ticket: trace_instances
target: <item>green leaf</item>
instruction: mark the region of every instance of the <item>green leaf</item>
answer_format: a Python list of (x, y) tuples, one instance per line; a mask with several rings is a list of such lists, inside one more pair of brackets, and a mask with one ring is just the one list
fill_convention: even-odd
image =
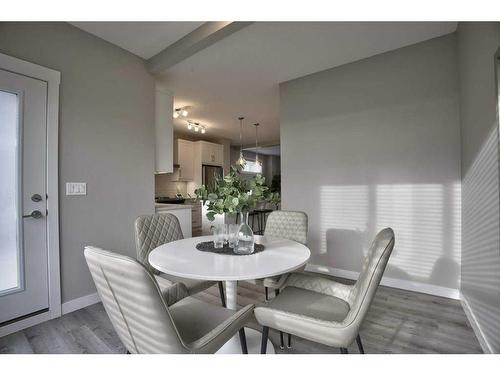
[(265, 184), (265, 179), (262, 175), (258, 174), (251, 178), (243, 178), (241, 174), (241, 166), (231, 166), (229, 173), (222, 177), (217, 178), (214, 185), (214, 191), (209, 194), (205, 186), (201, 187), (195, 191), (197, 199), (202, 200), (207, 208), (207, 218), (211, 221), (215, 220), (215, 215), (220, 214), (229, 213), (233, 214), (254, 208), (258, 202), (263, 200), (274, 201), (279, 198), (269, 193), (268, 187)]

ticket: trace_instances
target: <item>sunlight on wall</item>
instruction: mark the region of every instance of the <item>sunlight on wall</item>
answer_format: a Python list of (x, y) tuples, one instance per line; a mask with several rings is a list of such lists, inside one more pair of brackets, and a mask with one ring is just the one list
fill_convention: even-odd
[(452, 216), (450, 220), (451, 222), (451, 250), (452, 258), (458, 263), (456, 264), (461, 264), (462, 235), (462, 187), (461, 182), (455, 182), (451, 188), (452, 192), (451, 194)]
[(495, 125), (490, 131), (475, 159), (465, 174), (463, 181), (463, 199), (464, 203), (463, 218), (464, 237), (462, 256), (462, 285), (465, 295), (476, 289), (479, 293), (490, 293), (497, 296), (500, 289), (499, 225), (499, 218), (498, 153), (498, 129)]
[(387, 227), (392, 227), (397, 235), (397, 244), (391, 258), (391, 264), (413, 276), (424, 278), (429, 276), (436, 261), (442, 252), (443, 242), (443, 199), (442, 186), (437, 184), (419, 185), (376, 185), (376, 226), (378, 230)]
[[(393, 228), (396, 234), (396, 245), (390, 261), (392, 276), (404, 275), (411, 280), (434, 283), (454, 272), (458, 284), (461, 238), (461, 199), (460, 182), (447, 185), (437, 184), (400, 184), (321, 186), (321, 240), (320, 253), (329, 253), (328, 259), (339, 260), (335, 267), (344, 267), (348, 270), (352, 265), (342, 264), (345, 258), (345, 251), (355, 252), (357, 247), (364, 256), (373, 238), (380, 229), (387, 227)], [(338, 244), (342, 244), (342, 248), (336, 248)]]

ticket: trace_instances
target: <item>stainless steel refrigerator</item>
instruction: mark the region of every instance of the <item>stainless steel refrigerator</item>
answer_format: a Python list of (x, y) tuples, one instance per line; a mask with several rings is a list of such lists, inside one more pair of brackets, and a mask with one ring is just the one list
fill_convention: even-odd
[(223, 169), (222, 167), (206, 165), (202, 165), (202, 183), (204, 184), (207, 189), (209, 193), (214, 191), (215, 187), (215, 179), (223, 177)]

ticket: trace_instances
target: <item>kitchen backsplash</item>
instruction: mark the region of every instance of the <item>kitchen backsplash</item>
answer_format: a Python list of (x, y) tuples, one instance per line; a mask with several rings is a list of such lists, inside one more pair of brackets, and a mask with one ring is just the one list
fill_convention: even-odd
[(155, 177), (155, 197), (166, 197), (164, 196), (174, 197), (177, 193), (181, 193), (185, 197), (187, 193), (187, 183), (185, 182), (172, 181), (174, 174), (156, 174)]

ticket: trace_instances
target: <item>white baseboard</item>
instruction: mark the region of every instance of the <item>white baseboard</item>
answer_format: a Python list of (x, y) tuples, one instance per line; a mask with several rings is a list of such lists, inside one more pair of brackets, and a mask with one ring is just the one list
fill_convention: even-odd
[(466, 297), (461, 293), (460, 295), (461, 299), (461, 303), (465, 313), (468, 319), (479, 342), (484, 353), (490, 354), (494, 353), (483, 332), (468, 302)]
[(85, 296), (68, 301), (62, 304), (62, 313), (63, 315), (80, 309), (94, 304), (100, 302), (100, 298), (97, 293), (93, 293)]
[[(460, 300), (460, 294), (459, 290), (440, 286), (405, 280), (383, 277), (381, 281), (381, 285), (400, 289), (402, 289), (449, 298), (453, 299)], [(359, 277), (359, 272), (352, 271), (333, 268), (332, 267), (308, 264), (305, 269), (309, 271), (327, 274), (343, 278), (355, 280)]]

